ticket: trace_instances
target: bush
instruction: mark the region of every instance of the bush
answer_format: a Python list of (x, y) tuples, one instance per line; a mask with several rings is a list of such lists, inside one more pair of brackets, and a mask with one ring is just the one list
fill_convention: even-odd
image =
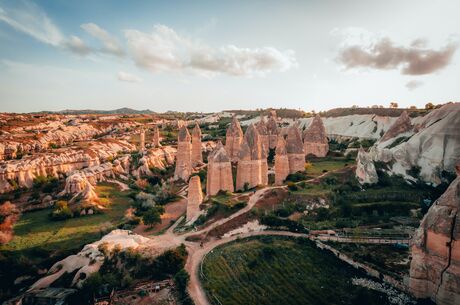
[(287, 186), (290, 191), (296, 191), (298, 190), (298, 186), (295, 183), (291, 181), (289, 181), (287, 185)]

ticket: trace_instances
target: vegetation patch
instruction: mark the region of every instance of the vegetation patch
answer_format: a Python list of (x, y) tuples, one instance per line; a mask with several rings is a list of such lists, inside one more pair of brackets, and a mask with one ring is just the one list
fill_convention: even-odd
[(339, 260), (328, 251), (321, 250), (308, 240), (267, 236), (237, 241), (217, 248), (207, 255), (204, 261), (201, 279), (209, 298), (213, 304), (243, 304), (247, 305), (256, 304), (367, 304), (388, 304), (387, 298), (383, 294), (360, 287), (352, 285), (351, 279), (356, 276), (365, 277), (360, 272)]

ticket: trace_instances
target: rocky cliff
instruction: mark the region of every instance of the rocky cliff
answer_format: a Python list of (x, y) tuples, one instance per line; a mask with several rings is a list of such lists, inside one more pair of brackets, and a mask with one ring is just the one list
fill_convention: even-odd
[[(430, 208), (421, 223), (413, 238), (411, 246), (412, 252), (412, 258), (410, 272), (410, 279), (409, 286), (412, 293), (418, 298), (430, 298), (439, 305), (449, 305), (460, 304), (460, 176), (457, 176), (446, 191)], [(457, 166), (457, 175), (460, 175), (460, 166)]]

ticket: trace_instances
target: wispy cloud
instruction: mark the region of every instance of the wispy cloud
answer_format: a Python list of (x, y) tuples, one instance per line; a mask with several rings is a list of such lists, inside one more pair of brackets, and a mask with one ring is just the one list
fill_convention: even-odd
[(120, 56), (124, 55), (124, 52), (122, 48), (117, 39), (110, 34), (104, 29), (94, 23), (81, 24), (81, 28), (91, 35), (99, 40), (103, 45), (101, 52), (109, 53), (113, 55)]
[(37, 5), (28, 1), (15, 1), (15, 7), (0, 7), (0, 20), (6, 23), (18, 31), (22, 32), (44, 43), (54, 46), (59, 46), (64, 42), (65, 38), (59, 29)]
[(137, 76), (126, 72), (120, 71), (117, 76), (118, 80), (122, 81), (135, 83), (139, 83), (143, 81), (143, 79)]
[(265, 47), (252, 49), (239, 47), (231, 45), (214, 48), (179, 34), (169, 27), (162, 25), (156, 25), (152, 33), (146, 33), (136, 30), (128, 30), (124, 31), (130, 53), (137, 66), (153, 72), (172, 71), (189, 71), (196, 74), (208, 76), (219, 74), (225, 74), (237, 76), (261, 76), (273, 71), (285, 71), (297, 65), (293, 50), (280, 51), (272, 47)]
[(406, 86), (406, 88), (412, 91), (418, 88), (424, 84), (422, 81), (414, 80), (410, 80), (412, 81), (407, 82), (405, 86)]
[(445, 46), (437, 50), (426, 47), (427, 41), (420, 39), (416, 39), (408, 46), (404, 46), (396, 45), (389, 37), (383, 37), (367, 44), (360, 44), (348, 45), (341, 48), (338, 57), (338, 61), (344, 65), (345, 69), (364, 68), (368, 68), (382, 70), (399, 70), (401, 74), (412, 75), (419, 75), (430, 74), (443, 69), (450, 64), (451, 60), (457, 49), (457, 43), (449, 43)]
[(66, 47), (71, 51), (75, 53), (83, 56), (88, 54), (92, 52), (92, 49), (83, 42), (79, 37), (75, 36), (72, 35), (66, 43)]

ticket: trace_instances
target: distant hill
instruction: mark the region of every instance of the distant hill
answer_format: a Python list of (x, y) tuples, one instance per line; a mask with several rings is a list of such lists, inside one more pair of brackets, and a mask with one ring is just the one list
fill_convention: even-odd
[(89, 109), (79, 110), (72, 110), (66, 109), (68, 110), (54, 111), (47, 111), (35, 112), (37, 113), (58, 114), (154, 114), (156, 113), (148, 109), (144, 110), (137, 110), (125, 107), (113, 110), (93, 110)]
[(403, 111), (407, 111), (410, 117), (414, 117), (424, 115), (430, 111), (423, 109), (414, 109), (392, 108), (371, 108), (349, 107), (347, 108), (335, 108), (327, 111), (319, 112), (322, 117), (337, 117), (351, 115), (363, 115), (370, 114), (382, 116), (395, 117), (399, 117)]

